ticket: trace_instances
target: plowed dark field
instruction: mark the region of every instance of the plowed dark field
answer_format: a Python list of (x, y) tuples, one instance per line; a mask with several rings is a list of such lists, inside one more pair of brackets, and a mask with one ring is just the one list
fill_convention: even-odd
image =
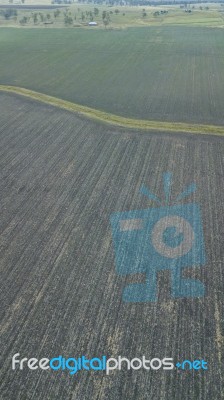
[[(92, 122), (71, 113), (17, 96), (0, 93), (0, 201), (1, 335), (1, 369), (0, 390), (2, 400), (45, 400), (49, 399), (78, 400), (221, 400), (223, 396), (223, 338), (224, 248), (223, 244), (224, 226), (224, 139), (216, 137), (130, 131)], [(206, 291), (204, 298), (174, 299), (170, 297), (170, 275), (165, 271), (158, 274), (158, 301), (154, 303), (122, 303), (122, 290), (130, 278), (116, 275), (110, 220), (111, 212), (146, 208), (155, 205), (138, 191), (143, 183), (159, 197), (163, 198), (162, 175), (166, 170), (173, 173), (172, 195), (174, 199), (192, 181), (197, 184), (197, 192), (185, 201), (196, 201), (201, 207), (207, 259), (205, 267), (185, 269), (185, 277), (197, 277), (204, 283)], [(14, 353), (20, 353), (21, 357), (77, 357), (81, 355), (100, 358), (103, 354), (113, 357), (172, 357), (176, 359), (205, 359), (208, 363), (208, 371), (144, 371), (115, 371), (107, 377), (104, 371), (92, 372), (82, 371), (72, 376), (66, 371), (16, 370), (11, 370), (11, 359)]]

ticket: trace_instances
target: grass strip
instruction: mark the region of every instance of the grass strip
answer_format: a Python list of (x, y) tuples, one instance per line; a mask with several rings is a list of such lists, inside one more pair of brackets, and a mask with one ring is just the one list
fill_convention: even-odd
[(14, 86), (0, 85), (0, 91), (18, 94), (46, 104), (54, 106), (83, 115), (91, 119), (100, 121), (112, 125), (116, 125), (122, 127), (135, 129), (159, 131), (162, 132), (184, 133), (201, 134), (206, 134), (220, 136), (224, 136), (224, 126), (186, 123), (150, 120), (145, 120), (128, 118), (116, 115), (99, 110), (77, 104), (51, 96), (27, 89)]

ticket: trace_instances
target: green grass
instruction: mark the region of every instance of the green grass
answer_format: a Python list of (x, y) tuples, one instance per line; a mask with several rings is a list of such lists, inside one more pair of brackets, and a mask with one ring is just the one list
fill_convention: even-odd
[(123, 117), (137, 119), (217, 125), (224, 125), (223, 105), (224, 101), (224, 52), (223, 29), (174, 26), (135, 28), (119, 30), (57, 29), (18, 29), (2, 28), (0, 38), (0, 84), (22, 87), (78, 104)]
[(0, 91), (17, 94), (21, 95), (40, 102), (83, 115), (88, 118), (112, 125), (117, 125), (121, 127), (142, 130), (164, 131), (176, 133), (185, 132), (183, 133), (204, 134), (210, 134), (220, 136), (224, 136), (224, 126), (217, 126), (198, 124), (194, 124), (162, 121), (144, 120), (127, 118), (115, 115), (98, 110), (83, 106), (37, 92), (22, 88), (17, 87), (0, 85)]

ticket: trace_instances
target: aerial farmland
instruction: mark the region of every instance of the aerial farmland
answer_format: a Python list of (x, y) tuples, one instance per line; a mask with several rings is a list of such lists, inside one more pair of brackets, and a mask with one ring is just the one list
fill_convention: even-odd
[[(220, 18), (221, 5), (213, 5), (207, 10), (196, 5), (197, 18), (174, 6), (163, 19), (154, 16), (155, 10), (146, 7), (146, 16), (139, 18), (139, 7), (120, 7), (119, 13), (112, 13), (107, 25), (96, 15), (97, 26), (93, 28), (81, 24), (81, 13), (92, 8), (92, 4), (73, 4), (66, 7), (65, 18), (76, 18), (71, 26), (63, 25), (62, 13), (53, 20), (54, 7), (48, 11), (54, 26), (42, 26), (40, 16), (35, 24), (32, 19), (20, 24), (16, 19), (0, 19), (0, 201), (1, 208), (0, 233), (1, 307), (0, 340), (1, 354), (0, 399), (15, 400), (89, 400), (189, 400), (221, 400), (224, 395), (223, 382), (224, 338), (223, 309), (224, 159), (224, 39), (224, 32)], [(198, 253), (207, 252), (203, 264), (198, 266), (195, 255), (192, 265), (184, 267), (182, 278), (189, 282), (200, 282), (204, 289), (203, 295), (194, 295), (180, 296), (173, 296), (173, 276), (167, 267), (158, 271), (156, 281), (156, 301), (124, 301), (124, 287), (145, 282), (145, 273), (119, 273), (115, 241), (111, 221), (116, 215), (162, 208), (166, 197), (170, 204), (183, 208), (195, 203), (200, 209), (200, 222), (195, 213), (197, 229), (201, 223), (205, 250), (201, 248)], [(88, 357), (158, 358), (170, 357), (177, 363), (184, 360), (205, 360), (208, 369), (132, 370), (113, 370), (108, 375), (102, 370), (89, 371), (79, 370), (73, 376), (66, 370), (29, 369), (25, 360), (23, 368), (12, 368), (12, 357), (19, 352), (19, 358)], [(19, 19), (32, 14), (29, 9), (18, 8)], [(120, 243), (117, 247), (124, 265), (125, 249)], [(169, 190), (163, 176), (173, 178)], [(99, 6), (99, 15), (106, 9), (104, 4)]]

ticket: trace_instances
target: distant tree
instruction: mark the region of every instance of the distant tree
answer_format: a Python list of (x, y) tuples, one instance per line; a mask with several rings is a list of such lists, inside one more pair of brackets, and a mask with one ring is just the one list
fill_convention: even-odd
[(24, 16), (19, 22), (21, 23), (19, 24), (26, 24), (28, 21), (28, 17)]
[(7, 9), (3, 11), (4, 18), (7, 20), (15, 16), (17, 16), (17, 10), (16, 10), (12, 8), (8, 9)]
[(73, 18), (67, 15), (66, 17), (65, 15), (64, 21), (65, 25), (71, 25), (73, 22)]
[(97, 16), (99, 15), (99, 9), (95, 7), (93, 13), (94, 11), (94, 15)]
[(109, 25), (109, 21), (107, 19), (103, 19), (103, 23), (105, 27), (105, 28)]
[(38, 18), (37, 13), (34, 13), (33, 16), (33, 21), (35, 25), (38, 21)]
[(108, 12), (104, 11), (102, 13), (102, 17), (103, 23), (105, 27), (105, 28), (109, 25), (110, 21), (110, 14)]
[(142, 17), (144, 18), (148, 15), (147, 14), (144, 10), (142, 13)]
[(114, 13), (115, 11), (115, 14), (119, 14), (120, 10), (119, 12), (119, 9), (115, 9)]
[(82, 11), (81, 18), (83, 22), (85, 19), (85, 15)]
[(60, 14), (60, 10), (58, 9), (54, 11), (54, 17), (57, 18)]
[(47, 20), (50, 20), (51, 17), (49, 13), (46, 15)]
[(44, 15), (41, 13), (39, 13), (39, 16), (42, 23), (44, 20)]

